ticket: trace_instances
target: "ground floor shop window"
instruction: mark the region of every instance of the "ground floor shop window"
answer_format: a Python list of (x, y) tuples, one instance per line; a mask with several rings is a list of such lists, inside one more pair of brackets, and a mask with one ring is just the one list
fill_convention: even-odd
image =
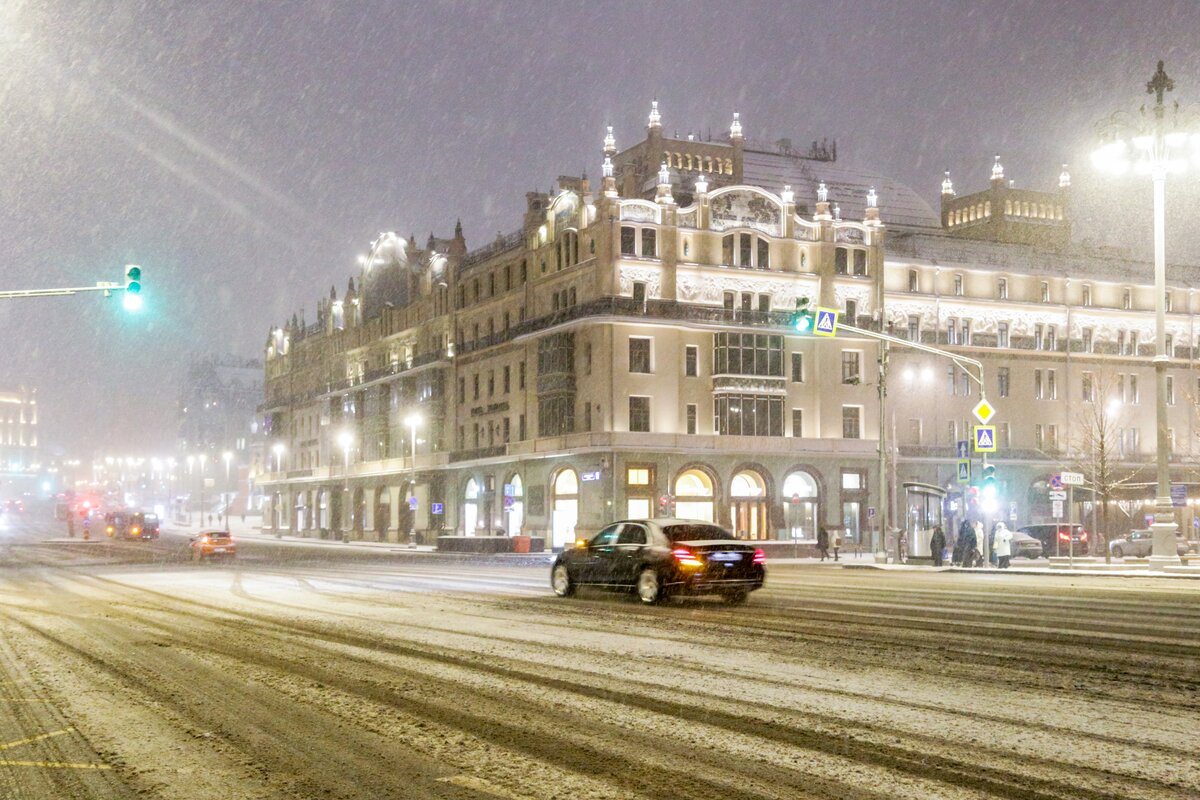
[(479, 524), (479, 485), (473, 477), (468, 480), (464, 494), (463, 533), (470, 536), (475, 535)]
[(731, 481), (730, 498), (730, 526), (735, 535), (740, 538), (756, 540), (769, 538), (766, 482), (760, 474), (752, 470), (745, 470), (736, 474)]
[(798, 471), (792, 473), (785, 479), (781, 493), (785, 508), (786, 527), (789, 538), (796, 539), (811, 539), (815, 541), (819, 516), (818, 489), (815, 479), (808, 472)]
[(571, 545), (575, 539), (575, 530), (578, 519), (579, 497), (579, 482), (577, 473), (573, 469), (567, 468), (559, 472), (552, 485), (553, 492), (552, 501), (552, 546), (558, 548)]
[(504, 503), (506, 530), (510, 536), (516, 536), (521, 534), (524, 512), (524, 496), (523, 483), (519, 475), (514, 475), (504, 487)]
[(676, 499), (676, 517), (684, 519), (695, 519), (710, 522), (714, 521), (713, 499), (714, 493), (712, 480), (707, 473), (699, 469), (690, 469), (680, 474), (675, 481), (674, 492)]

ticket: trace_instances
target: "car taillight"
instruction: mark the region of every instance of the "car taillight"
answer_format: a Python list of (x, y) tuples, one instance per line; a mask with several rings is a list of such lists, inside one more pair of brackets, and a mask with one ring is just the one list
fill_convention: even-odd
[(760, 548), (756, 548), (753, 557), (753, 564), (765, 564), (766, 558), (765, 552)]
[(672, 552), (674, 557), (678, 563), (684, 566), (695, 567), (703, 566), (703, 562), (691, 551), (685, 548), (675, 548)]
[(1085, 542), (1088, 540), (1088, 532), (1082, 530), (1079, 535), (1080, 541)]
[(202, 538), (202, 542), (206, 543), (210, 543), (211, 540), (209, 536), (205, 536), (203, 537)]
[(136, 527), (132, 528), (132, 533), (136, 534), (140, 533), (140, 528)]
[(1060, 541), (1070, 541), (1070, 536), (1068, 532), (1063, 531), (1059, 531), (1058, 537)]

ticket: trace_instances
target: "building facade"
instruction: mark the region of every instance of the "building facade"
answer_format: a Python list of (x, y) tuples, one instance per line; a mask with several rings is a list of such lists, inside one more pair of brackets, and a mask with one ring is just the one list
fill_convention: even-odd
[[(973, 508), (954, 480), (955, 443), (966, 437), (979, 388), (948, 359), (892, 345), (885, 412), (879, 413), (880, 350), (870, 337), (798, 335), (789, 325), (799, 300), (840, 311), (844, 322), (937, 346), (984, 361), (984, 387), (999, 410), (1001, 505), (987, 513), (1027, 521), (1046, 513), (1045, 481), (1085, 452), (1077, 419), (1120, 386), (1120, 447), (1110, 453), (1128, 493), (1141, 463), (1152, 462), (1152, 300), (1148, 264), (1070, 248), (1069, 178), (1064, 171), (1057, 191), (1035, 192), (1006, 185), (997, 159), (988, 191), (959, 199), (946, 176), (941, 213), (886, 176), (844, 166), (821, 144), (799, 155), (785, 142), (763, 147), (747, 142), (737, 116), (721, 142), (666, 135), (655, 104), (643, 140), (622, 152), (609, 130), (598, 192), (585, 177), (563, 177), (552, 194), (529, 193), (521, 229), (469, 251), (460, 225), (449, 239), (382, 236), (341, 298), (332, 288), (311, 326), (294, 318), (267, 337), (264, 417), (267, 463), (259, 481), (270, 499), (266, 525), (317, 536), (347, 529), (354, 537), (431, 540), (437, 532), (535, 534), (560, 547), (616, 518), (669, 514), (717, 521), (749, 539), (811, 540), (820, 525), (843, 530), (849, 546), (878, 544), (874, 509), (887, 502), (896, 522), (915, 529)], [(1180, 285), (1172, 288), (1173, 406), (1181, 480), (1192, 450), (1191, 406), (1198, 298)], [(879, 432), (888, 432), (885, 496), (879, 493)]]

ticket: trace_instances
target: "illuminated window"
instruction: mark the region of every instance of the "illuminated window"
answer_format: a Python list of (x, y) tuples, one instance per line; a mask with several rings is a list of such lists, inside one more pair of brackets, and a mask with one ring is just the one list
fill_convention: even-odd
[(637, 467), (631, 467), (627, 469), (627, 475), (626, 484), (632, 486), (645, 486), (650, 484), (650, 467), (639, 466)]

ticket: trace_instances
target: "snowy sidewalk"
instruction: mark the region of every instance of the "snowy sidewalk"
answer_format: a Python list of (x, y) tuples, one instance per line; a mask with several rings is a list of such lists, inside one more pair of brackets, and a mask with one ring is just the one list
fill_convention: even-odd
[(1166, 567), (1160, 570), (1152, 570), (1143, 565), (1106, 564), (1100, 563), (1036, 567), (1028, 566), (1015, 566), (1002, 570), (995, 567), (975, 568), (966, 568), (959, 566), (949, 566), (935, 567), (930, 565), (866, 563), (851, 563), (843, 566), (852, 569), (870, 569), (905, 572), (951, 572), (996, 575), (1102, 576), (1200, 579), (1200, 565), (1191, 565)]

